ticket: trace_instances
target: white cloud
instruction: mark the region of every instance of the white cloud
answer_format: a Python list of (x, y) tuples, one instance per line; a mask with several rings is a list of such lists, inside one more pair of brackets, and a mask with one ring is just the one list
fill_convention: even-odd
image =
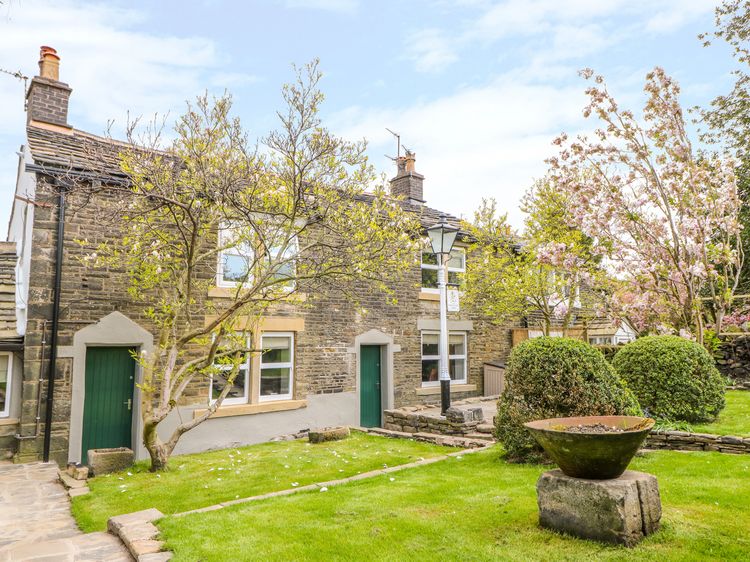
[[(432, 71), (441, 70), (460, 59), (460, 52), (478, 44), (488, 46), (509, 38), (534, 38), (540, 45), (535, 45), (533, 58), (548, 62), (577, 59), (595, 52), (638, 33), (658, 34), (671, 32), (713, 11), (714, 4), (706, 0), (505, 0), (501, 2), (477, 1), (462, 1), (453, 6), (462, 12), (474, 9), (473, 13), (464, 24), (449, 32), (433, 27), (410, 33), (405, 39), (406, 48), (418, 71)], [(438, 0), (437, 6), (448, 10), (446, 2)]]
[[(579, 130), (583, 123), (581, 112), (584, 101), (581, 84), (563, 88), (527, 82), (516, 72), (499, 77), (484, 87), (466, 88), (436, 100), (406, 107), (371, 109), (352, 107), (335, 115), (331, 127), (347, 138), (369, 138), (372, 155), (394, 152), (393, 139), (384, 127), (389, 126), (401, 134), (402, 142), (417, 153), (417, 170), (425, 175), (425, 197), (429, 206), (464, 214), (468, 218), (482, 197), (494, 196), (517, 227), (522, 220), (518, 205), (521, 196), (534, 179), (542, 176), (546, 170), (545, 159), (554, 153), (550, 140), (564, 129)], [(375, 160), (390, 178), (396, 170), (383, 159), (375, 156)]]
[[(150, 34), (140, 30), (138, 26), (144, 16), (136, 11), (107, 5), (62, 0), (13, 3), (9, 16), (0, 20), (0, 68), (20, 69), (31, 78), (38, 73), (37, 61), (40, 45), (49, 45), (57, 49), (61, 58), (60, 79), (73, 87), (70, 103), (69, 122), (75, 126), (94, 133), (103, 133), (109, 120), (115, 120), (114, 134), (121, 133), (127, 119), (128, 109), (132, 115), (151, 115), (155, 112), (177, 114), (182, 110), (184, 101), (203, 91), (207, 83), (215, 85), (217, 90), (222, 91), (220, 58), (213, 41), (200, 37), (180, 37)], [(0, 75), (0, 201), (0, 224), (4, 224), (7, 218), (5, 214), (15, 181), (16, 158), (14, 152), (24, 141), (23, 88), (11, 78)], [(226, 75), (236, 82), (240, 77)]]
[(417, 70), (421, 72), (430, 72), (441, 71), (458, 59), (453, 43), (441, 30), (432, 28), (415, 32), (408, 38), (406, 43), (407, 57), (413, 61)]
[(357, 10), (359, 4), (358, 0), (286, 0), (286, 6), (292, 8), (303, 8), (350, 14), (353, 13)]

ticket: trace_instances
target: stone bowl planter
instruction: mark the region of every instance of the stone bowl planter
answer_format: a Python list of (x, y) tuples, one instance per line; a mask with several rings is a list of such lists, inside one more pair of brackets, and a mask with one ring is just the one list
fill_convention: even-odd
[(565, 474), (571, 477), (600, 480), (618, 478), (623, 473), (655, 423), (653, 419), (634, 416), (588, 416), (584, 417), (554, 418), (528, 422), (524, 425)]

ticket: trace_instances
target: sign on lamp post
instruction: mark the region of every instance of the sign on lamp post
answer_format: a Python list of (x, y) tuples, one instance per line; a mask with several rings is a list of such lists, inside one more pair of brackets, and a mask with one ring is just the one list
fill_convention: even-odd
[(447, 296), (447, 266), (452, 248), (458, 233), (459, 229), (447, 223), (447, 215), (441, 214), (438, 223), (427, 229), (427, 233), (429, 237), (433, 252), (436, 256), (439, 265), (438, 272), (439, 305), (440, 309), (439, 358), (439, 378), (441, 390), (441, 411), (443, 415), (450, 406), (450, 372), (448, 355), (448, 335), (447, 312), (448, 307)]

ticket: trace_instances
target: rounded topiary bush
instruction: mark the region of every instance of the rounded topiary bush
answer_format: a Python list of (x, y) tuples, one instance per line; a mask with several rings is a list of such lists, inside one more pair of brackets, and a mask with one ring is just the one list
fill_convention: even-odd
[(532, 420), (559, 417), (594, 415), (640, 415), (640, 409), (636, 399), (601, 353), (588, 343), (568, 338), (541, 337), (525, 341), (513, 349), (509, 358), (505, 375), (505, 389), (498, 403), (498, 413), (496, 419), (496, 435), (503, 444), (509, 460), (519, 462), (534, 462), (546, 460), (542, 449), (522, 424)]
[(677, 336), (663, 335), (643, 337), (627, 344), (615, 355), (613, 366), (632, 390), (648, 415), (673, 421), (699, 422), (714, 420), (725, 404), (724, 396), (726, 381), (717, 369), (713, 359), (704, 346)]

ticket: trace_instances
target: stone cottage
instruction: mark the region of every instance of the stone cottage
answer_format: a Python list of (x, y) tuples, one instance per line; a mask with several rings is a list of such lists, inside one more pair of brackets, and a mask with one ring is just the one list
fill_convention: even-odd
[[(71, 88), (59, 79), (59, 58), (53, 48), (42, 47), (39, 76), (34, 77), (27, 94), (27, 136), (21, 151), (8, 239), (0, 248), (0, 444), (3, 456), (13, 455), (17, 462), (49, 457), (59, 462), (81, 461), (89, 448), (126, 446), (135, 450), (138, 459), (148, 456), (142, 445), (137, 365), (130, 351), (148, 351), (154, 344), (154, 334), (143, 309), (127, 297), (125, 272), (86, 269), (79, 260), (82, 250), (76, 241), (84, 237), (94, 243), (117, 239), (117, 233), (97, 227), (96, 214), (107, 206), (106, 191), (79, 207), (66, 207), (65, 193), (56, 184), (62, 176), (106, 185), (123, 179), (111, 142), (74, 128), (67, 120)], [(383, 409), (439, 401), (439, 385), (432, 375), (437, 363), (438, 302), (435, 257), (425, 250), (420, 264), (404, 274), (395, 306), (375, 290), (361, 299), (369, 314), (362, 315), (343, 298), (313, 298), (310, 305), (299, 309), (282, 308), (264, 318), (258, 339), (268, 352), (248, 360), (227, 400), (209, 420), (182, 436), (176, 454), (257, 442), (306, 428), (338, 424), (380, 426)], [(506, 357), (511, 343), (510, 331), (463, 311), (449, 313), (451, 390), (454, 400), (483, 394), (483, 363)], [(423, 228), (436, 223), (440, 213), (425, 204), (424, 177), (416, 172), (414, 154), (399, 159), (397, 174), (391, 181), (392, 194), (402, 196), (404, 208), (419, 215)], [(212, 388), (210, 383), (192, 390), (186, 400), (162, 425), (166, 433), (181, 419), (190, 419), (210, 404)], [(451, 280), (459, 281), (467, 265), (464, 247), (455, 247), (449, 270)], [(217, 275), (216, 298), (221, 298), (221, 281)]]

